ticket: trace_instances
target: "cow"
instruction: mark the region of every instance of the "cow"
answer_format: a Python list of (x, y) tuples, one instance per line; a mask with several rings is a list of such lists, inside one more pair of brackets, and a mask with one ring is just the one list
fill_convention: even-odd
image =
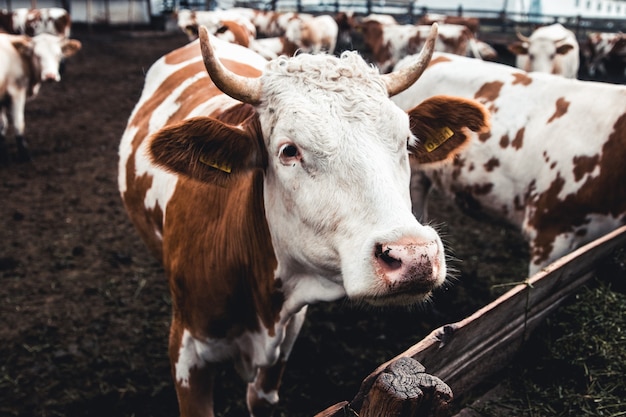
[[(251, 415), (262, 416), (278, 401), (278, 388), (286, 361), (303, 322), (308, 304), (345, 298), (372, 305), (415, 305), (444, 282), (446, 275), (444, 248), (434, 228), (420, 224), (411, 212), (409, 150), (426, 163), (448, 158), (469, 138), (469, 130), (484, 130), (488, 112), (475, 101), (437, 97), (406, 113), (388, 99), (413, 83), (427, 64), (437, 34), (435, 25), (428, 44), (412, 68), (383, 76), (356, 52), (347, 51), (341, 56), (304, 53), (268, 61), (248, 49), (213, 38), (201, 27), (200, 39), (162, 57), (148, 71), (142, 96), (131, 114), (119, 147), (119, 190), (126, 209), (140, 236), (164, 266), (172, 296), (172, 317), (168, 347), (181, 416), (213, 416), (213, 389), (216, 364), (230, 360), (247, 385), (247, 405)], [(415, 135), (428, 138), (443, 120), (455, 132), (454, 139), (429, 153)]]
[[(363, 34), (363, 42), (366, 48), (371, 54), (371, 60), (379, 69), (383, 73), (388, 73), (402, 58), (417, 53), (423, 45), (430, 28), (428, 25), (421, 25), (382, 23), (377, 19), (362, 21), (357, 28)], [(470, 54), (474, 45), (474, 36), (466, 26), (450, 24), (439, 24), (439, 36), (435, 47), (436, 51), (446, 52), (464, 55)]]
[[(418, 218), (427, 219), (426, 200), (429, 187), (434, 187), (457, 202), (467, 212), (483, 218), (502, 219), (521, 231), (528, 243), (530, 258), (528, 271), (531, 276), (550, 263), (581, 246), (626, 223), (626, 107), (626, 86), (569, 79), (551, 74), (527, 73), (511, 66), (474, 60), (448, 54), (436, 54), (417, 84), (392, 99), (402, 108), (407, 109), (434, 95), (449, 94), (477, 100), (490, 109), (491, 129), (474, 140), (449, 163), (434, 168), (424, 165), (413, 170), (413, 207)], [(412, 59), (408, 58), (397, 65), (398, 69), (410, 63)]]
[(55, 7), (50, 8), (33, 9), (23, 8), (19, 8), (12, 11), (0, 10), (0, 31), (4, 30), (6, 33), (27, 35), (32, 37), (43, 33), (47, 33), (64, 37), (69, 38), (71, 30), (71, 17), (66, 9)]
[(62, 59), (72, 56), (81, 48), (81, 44), (78, 40), (63, 38), (50, 34), (45, 33), (32, 37), (20, 35), (0, 34), (0, 158), (4, 161), (9, 160), (5, 140), (12, 127), (17, 145), (18, 157), (20, 161), (30, 160), (30, 155), (24, 134), (25, 130), (24, 112), (27, 99), (34, 97), (38, 94), (42, 82), (60, 82), (59, 66)]
[(295, 44), (300, 52), (315, 53), (325, 52), (330, 54), (334, 53), (337, 42), (338, 34), (338, 25), (334, 18), (329, 15), (320, 15), (307, 19), (291, 19), (287, 25), (286, 31), (284, 36), (288, 42)]
[(619, 32), (592, 32), (587, 35), (586, 41), (582, 46), (583, 55), (585, 58), (585, 66), (587, 73), (590, 77), (606, 77), (611, 75), (615, 75), (623, 81), (626, 76), (626, 34)]
[[(257, 32), (248, 15), (241, 10), (226, 10), (198, 11), (187, 9), (182, 9), (177, 11), (175, 15), (179, 29), (188, 36), (189, 42), (198, 38), (198, 28), (201, 26), (206, 26), (210, 33), (215, 35), (219, 33), (230, 32), (226, 37), (237, 39), (235, 42), (241, 44), (242, 34), (237, 32), (243, 31), (248, 39), (247, 44), (252, 39), (256, 38)], [(236, 24), (239, 28), (233, 29), (232, 24)]]
[(540, 27), (534, 30), (529, 38), (517, 33), (519, 40), (509, 45), (508, 50), (516, 55), (516, 67), (529, 72), (542, 72), (560, 75), (566, 78), (577, 78), (580, 64), (579, 45), (574, 33), (559, 23)]

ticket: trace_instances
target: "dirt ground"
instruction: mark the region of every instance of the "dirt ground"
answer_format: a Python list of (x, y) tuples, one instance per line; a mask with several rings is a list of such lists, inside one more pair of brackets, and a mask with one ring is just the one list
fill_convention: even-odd
[[(27, 104), (26, 129), (33, 157), (32, 163), (14, 163), (0, 167), (0, 341), (0, 416), (169, 416), (178, 414), (166, 350), (171, 302), (162, 269), (145, 248), (126, 216), (117, 189), (117, 148), (128, 117), (142, 89), (145, 70), (161, 55), (185, 43), (186, 37), (177, 33), (100, 33), (76, 30), (73, 36), (83, 42), (83, 49), (68, 61), (61, 83), (44, 85), (39, 97)], [(276, 415), (310, 416), (334, 403), (354, 397), (361, 380), (380, 363), (403, 351), (440, 325), (461, 319), (496, 296), (490, 285), (496, 280), (518, 281), (525, 274), (527, 254), (518, 234), (506, 227), (476, 222), (460, 215), (450, 203), (439, 201), (440, 229), (457, 260), (453, 264), (459, 271), (453, 284), (436, 293), (432, 302), (414, 310), (368, 310), (342, 302), (313, 306), (290, 361), (281, 392), (281, 404)], [(223, 415), (243, 416), (244, 386), (229, 368), (223, 368), (216, 407)], [(15, 144), (9, 141), (9, 150), (15, 153)]]

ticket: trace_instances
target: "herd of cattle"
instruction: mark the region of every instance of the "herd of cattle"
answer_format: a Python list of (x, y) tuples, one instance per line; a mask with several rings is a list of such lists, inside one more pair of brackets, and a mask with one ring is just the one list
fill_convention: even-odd
[[(446, 280), (445, 250), (436, 231), (423, 223), (428, 220), (427, 200), (430, 189), (436, 187), (471, 212), (481, 212), (510, 222), (522, 232), (530, 247), (529, 273), (537, 272), (554, 260), (626, 222), (626, 86), (575, 79), (582, 55), (592, 71), (605, 71), (608, 60), (625, 57), (623, 34), (593, 34), (593, 53), (560, 24), (545, 27), (511, 45), (519, 68), (496, 63), (496, 51), (477, 39), (477, 21), (433, 17), (417, 25), (400, 25), (390, 16), (372, 15), (362, 19), (343, 13), (331, 17), (234, 9), (214, 12), (179, 11), (176, 20), (191, 41), (159, 59), (147, 72), (143, 92), (130, 116), (119, 147), (119, 190), (127, 211), (142, 239), (164, 266), (170, 284), (173, 311), (169, 342), (172, 371), (182, 416), (213, 415), (212, 390), (217, 362), (231, 361), (248, 386), (247, 402), (251, 415), (262, 416), (276, 403), (282, 373), (310, 303), (347, 298), (374, 305), (411, 304), (421, 301)], [(24, 134), (24, 104), (46, 80), (59, 80), (60, 61), (80, 49), (80, 43), (69, 38), (69, 16), (59, 9), (5, 13), (0, 21), (8, 34), (0, 35), (0, 78), (3, 137), (12, 123), (21, 159), (29, 159)], [(339, 51), (338, 45), (351, 45), (353, 36), (361, 36), (366, 52)]]

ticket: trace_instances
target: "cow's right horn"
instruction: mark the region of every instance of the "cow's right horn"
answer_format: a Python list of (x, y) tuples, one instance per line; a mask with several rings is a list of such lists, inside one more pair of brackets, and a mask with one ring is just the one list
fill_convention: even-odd
[(388, 95), (391, 97), (407, 89), (417, 81), (427, 67), (431, 59), (437, 38), (438, 32), (438, 23), (433, 23), (429, 34), (421, 51), (416, 60), (412, 65), (397, 71), (382, 76), (388, 91)]
[(221, 91), (233, 98), (249, 104), (258, 104), (261, 100), (261, 84), (259, 78), (250, 78), (239, 75), (227, 69), (214, 54), (213, 47), (210, 45), (208, 32), (205, 26), (199, 26), (199, 35), (201, 50), (205, 66), (213, 82)]
[(529, 43), (530, 41), (531, 40), (527, 37), (523, 35), (519, 32), (516, 32), (516, 35), (517, 37), (520, 41)]

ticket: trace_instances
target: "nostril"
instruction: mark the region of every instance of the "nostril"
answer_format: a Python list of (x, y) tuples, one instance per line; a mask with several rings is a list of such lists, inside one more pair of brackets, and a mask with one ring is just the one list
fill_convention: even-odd
[(381, 244), (377, 244), (375, 250), (375, 255), (378, 259), (392, 270), (399, 269), (402, 265), (402, 260), (393, 256), (391, 247), (385, 246)]

